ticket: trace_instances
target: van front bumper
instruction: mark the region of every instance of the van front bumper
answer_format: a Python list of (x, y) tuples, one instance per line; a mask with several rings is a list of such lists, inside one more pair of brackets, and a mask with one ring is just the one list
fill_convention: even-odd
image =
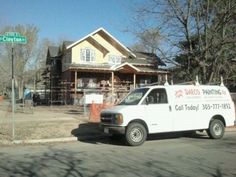
[(125, 127), (120, 126), (116, 126), (104, 125), (101, 124), (100, 126), (103, 130), (104, 133), (111, 134), (125, 134)]

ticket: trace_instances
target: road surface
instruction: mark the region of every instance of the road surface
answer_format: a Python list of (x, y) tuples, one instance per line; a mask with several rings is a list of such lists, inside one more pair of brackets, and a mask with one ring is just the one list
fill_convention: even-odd
[(49, 177), (83, 177), (87, 176), (96, 177), (117, 177), (121, 176), (134, 177), (162, 176), (169, 177), (178, 176), (215, 177), (236, 176), (236, 132), (227, 132), (222, 140), (212, 140), (205, 136), (184, 137), (172, 134), (168, 134), (151, 136), (142, 146), (136, 147), (125, 146), (118, 141), (112, 141), (107, 138), (87, 141), (38, 145), (19, 145), (0, 148), (0, 177), (6, 177), (11, 176), (18, 177), (22, 176), (26, 177), (30, 176), (39, 177), (51, 176)]

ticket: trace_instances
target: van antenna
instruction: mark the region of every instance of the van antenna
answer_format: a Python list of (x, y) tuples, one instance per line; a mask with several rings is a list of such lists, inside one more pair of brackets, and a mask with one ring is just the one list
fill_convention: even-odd
[(220, 86), (224, 86), (223, 80), (223, 76), (221, 76), (221, 82)]
[(196, 76), (195, 85), (200, 85), (199, 83), (199, 79), (197, 74)]
[(168, 77), (166, 73), (165, 77), (165, 81), (164, 85), (169, 85), (168, 81)]

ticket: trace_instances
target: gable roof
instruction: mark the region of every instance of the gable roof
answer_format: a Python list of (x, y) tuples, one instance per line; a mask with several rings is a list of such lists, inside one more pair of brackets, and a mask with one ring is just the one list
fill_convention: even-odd
[(66, 48), (75, 42), (73, 41), (63, 41), (63, 44)]
[(77, 41), (73, 43), (66, 47), (68, 49), (76, 45), (90, 37), (91, 38), (93, 38), (94, 35), (98, 33), (99, 33), (104, 37), (107, 39), (109, 39), (109, 41), (111, 44), (115, 44), (128, 53), (134, 57), (136, 57), (136, 55), (130, 50), (126, 47), (113, 36), (107, 31), (103, 28), (100, 28), (98, 29), (84, 37)]
[(59, 56), (60, 48), (56, 46), (49, 46), (48, 48), (48, 52), (50, 57), (55, 57)]
[[(153, 60), (151, 62), (155, 62), (156, 59), (157, 64), (162, 66), (166, 66), (166, 64), (154, 53), (140, 52), (133, 52), (136, 54), (137, 58), (146, 58), (148, 60), (149, 59)], [(150, 61), (148, 62), (150, 63)]]
[(155, 54), (154, 53), (140, 52), (134, 51), (136, 52), (132, 52), (136, 55), (136, 58), (128, 58), (124, 59), (124, 62), (133, 63), (131, 64), (138, 65), (151, 65), (155, 64), (155, 61), (158, 65), (162, 66), (166, 66), (166, 64)]
[(46, 65), (50, 64), (52, 59), (60, 56), (60, 47), (54, 46), (49, 46), (48, 48), (46, 60)]
[(131, 68), (136, 71), (139, 71), (139, 69), (131, 64), (126, 62), (124, 63), (123, 63), (117, 66), (117, 65), (112, 66), (111, 69), (115, 70), (119, 70), (123, 68), (129, 66), (127, 67)]

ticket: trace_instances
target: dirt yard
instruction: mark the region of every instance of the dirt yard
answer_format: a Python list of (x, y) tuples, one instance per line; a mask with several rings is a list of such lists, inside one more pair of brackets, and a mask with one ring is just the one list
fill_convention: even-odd
[(58, 138), (72, 137), (72, 131), (78, 128), (80, 124), (89, 122), (88, 115), (89, 113), (85, 114), (82, 107), (74, 106), (38, 106), (29, 108), (23, 108), (22, 105), (17, 104), (15, 113), (13, 118), (10, 104), (8, 100), (4, 100), (0, 102), (0, 141), (8, 141), (12, 140), (13, 136), (13, 121), (14, 123), (15, 136), (14, 139), (17, 140), (39, 139)]

